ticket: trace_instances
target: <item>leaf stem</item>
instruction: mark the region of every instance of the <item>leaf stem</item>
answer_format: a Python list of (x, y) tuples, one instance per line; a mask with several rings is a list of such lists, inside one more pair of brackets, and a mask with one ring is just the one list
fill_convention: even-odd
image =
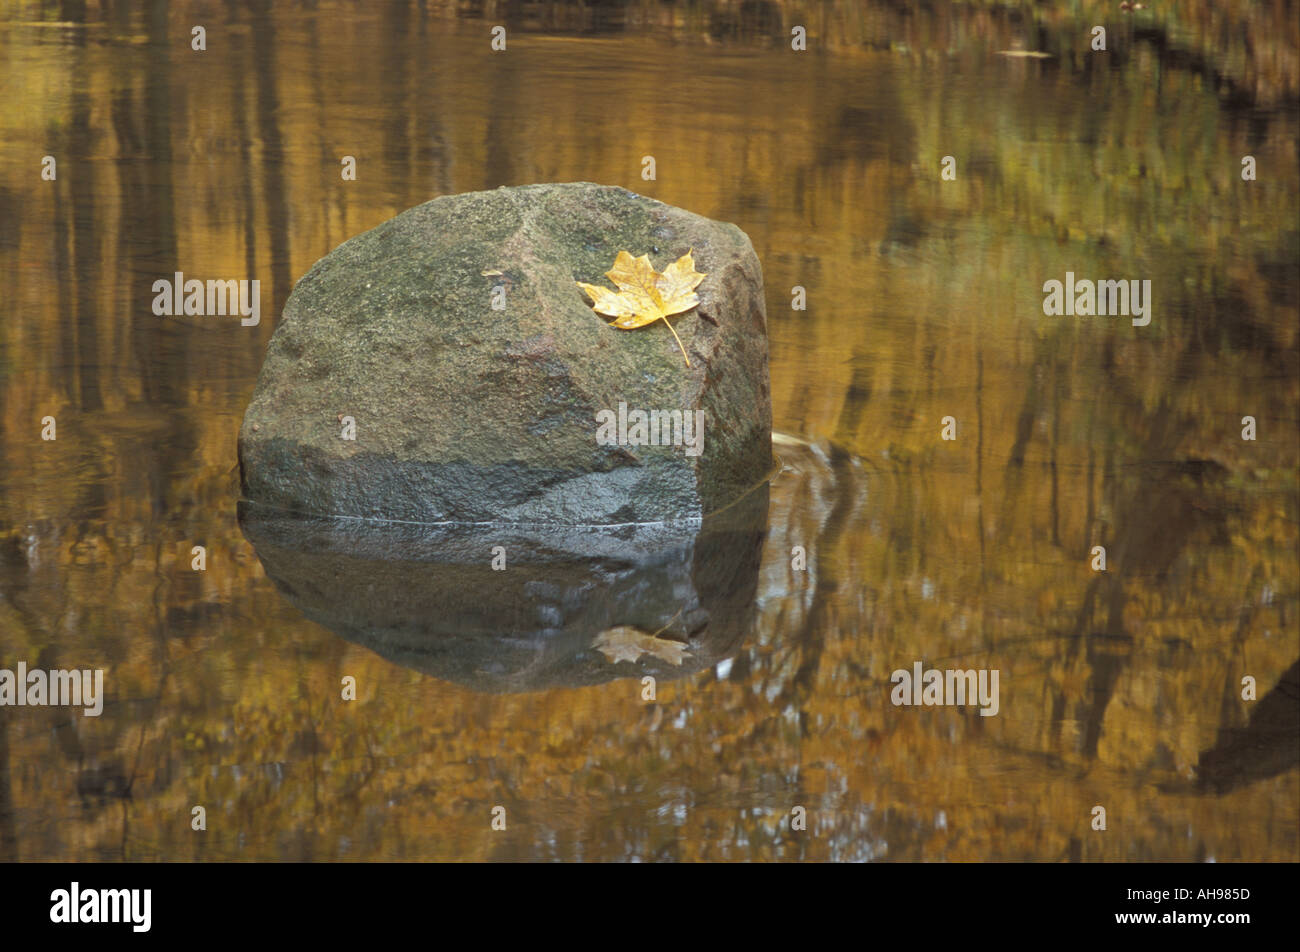
[(662, 318), (667, 325), (668, 325), (678, 343), (688, 368), (690, 367), (689, 358), (681, 341), (674, 328), (673, 328), (666, 316)]
[(656, 638), (676, 621), (678, 617), (680, 617), (686, 606), (684, 604), (669, 620), (669, 621), (651, 635), (652, 638)]

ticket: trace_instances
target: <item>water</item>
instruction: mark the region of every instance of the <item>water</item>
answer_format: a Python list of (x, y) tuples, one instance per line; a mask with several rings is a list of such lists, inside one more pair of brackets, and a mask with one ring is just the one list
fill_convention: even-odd
[[(0, 23), (0, 666), (105, 668), (106, 706), (98, 719), (55, 708), (0, 708), (0, 859), (474, 859), (1295, 860), (1300, 857), (1297, 526), (1300, 522), (1300, 245), (1294, 24), (1256, 6), (1121, 15), (827, 4), (809, 24), (809, 52), (787, 51), (791, 14), (779, 5), (637, 3), (580, 13), (561, 5), (313, 5), (273, 11), (9, 5)], [(589, 566), (580, 557), (495, 602), (480, 574), (455, 601), (445, 570), (457, 550), (407, 552), (382, 601), (363, 596), (384, 571), (346, 554), (277, 559), (239, 520), (235, 436), (274, 323), (294, 280), (339, 242), (433, 196), (506, 184), (573, 180), (618, 184), (746, 229), (765, 269), (780, 471), (739, 543), (673, 539), (666, 555)], [(178, 271), (197, 278), (259, 278), (263, 319), (154, 317), (151, 284)], [(1000, 671), (1000, 708), (893, 706), (890, 675), (923, 665)], [(1045, 316), (1043, 282), (1077, 278), (1151, 280), (1153, 319)], [(612, 623), (659, 634), (617, 665), (571, 632)], [(1109, 26), (1109, 55), (1091, 55), (1082, 39), (1097, 17)], [(616, 598), (583, 587), (590, 571), (621, 580)], [(508, 52), (492, 53), (488, 28), (509, 15)], [(410, 651), (412, 633), (437, 631), (444, 651)], [(207, 24), (208, 51), (188, 48), (192, 24)], [(1242, 677), (1257, 679), (1259, 701), (1241, 701)], [(1090, 569), (1094, 545), (1107, 548), (1107, 572)], [(44, 154), (57, 158), (57, 181), (41, 181)], [(357, 158), (356, 182), (340, 178), (342, 156)], [(194, 545), (206, 546), (206, 571), (190, 570)], [(190, 830), (194, 806), (206, 807), (207, 831)], [(943, 156), (956, 158), (956, 181), (939, 179)], [(643, 672), (657, 676), (655, 701), (643, 700)], [(492, 807), (506, 807), (507, 830), (491, 830)], [(40, 439), (44, 416), (56, 417), (57, 441)], [(1258, 179), (1241, 181), (1244, 155), (1256, 158)], [(1107, 809), (1107, 832), (1091, 829), (1095, 805)], [(1244, 415), (1256, 418), (1258, 440), (1241, 439)]]

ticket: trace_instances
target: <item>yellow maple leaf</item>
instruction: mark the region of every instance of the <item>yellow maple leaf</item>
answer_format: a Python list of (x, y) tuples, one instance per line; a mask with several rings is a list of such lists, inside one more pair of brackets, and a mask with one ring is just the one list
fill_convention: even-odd
[(643, 655), (649, 655), (676, 666), (681, 666), (684, 655), (689, 655), (689, 646), (681, 642), (657, 637), (657, 633), (651, 633), (634, 626), (617, 626), (598, 633), (593, 646), (607, 657), (612, 664), (621, 661), (637, 662)]
[(594, 311), (615, 319), (611, 325), (620, 329), (635, 329), (662, 319), (676, 338), (688, 366), (689, 358), (681, 341), (667, 317), (690, 310), (700, 304), (695, 289), (707, 274), (694, 271), (693, 249), (671, 264), (663, 273), (656, 272), (647, 254), (635, 258), (626, 251), (620, 251), (607, 277), (619, 288), (617, 292), (597, 285), (575, 282), (592, 299)]

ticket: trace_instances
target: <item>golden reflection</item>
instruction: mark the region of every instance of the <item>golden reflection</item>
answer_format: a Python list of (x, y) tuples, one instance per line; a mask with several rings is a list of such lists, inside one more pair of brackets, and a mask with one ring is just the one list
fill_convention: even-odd
[[(0, 666), (105, 668), (102, 716), (0, 706), (0, 859), (774, 859), (1295, 860), (1300, 857), (1300, 789), (1295, 730), (1300, 442), (1299, 275), (1296, 26), (1284, 3), (1192, 3), (1122, 16), (1108, 5), (953, 5), (903, 18), (891, 4), (816, 4), (808, 54), (785, 54), (793, 5), (637, 2), (614, 14), (540, 3), (495, 60), (485, 30), (498, 5), (376, 3), (204, 12), (223, 50), (193, 53), (185, 36), (197, 4), (87, 5), (86, 22), (41, 25), (46, 6), (22, 3), (0, 14), (0, 262), (6, 298), (0, 344)], [(765, 266), (776, 428), (810, 440), (781, 445), (748, 631), (717, 663), (662, 682), (648, 703), (637, 679), (487, 694), (395, 664), (309, 620), (270, 581), (236, 521), (235, 435), (291, 282), (340, 242), (436, 194), (568, 179), (620, 185), (745, 228)], [(890, 673), (914, 665), (1000, 670), (1000, 713), (891, 706)], [(1043, 283), (1069, 273), (1151, 281), (1151, 322), (1043, 314)], [(261, 320), (155, 317), (151, 283), (173, 275), (261, 281)], [(1077, 51), (1080, 22), (1109, 22), (1116, 54), (1101, 68)], [(509, 832), (489, 832), (491, 805), (508, 807)], [(654, 631), (677, 605), (649, 618), (613, 620)], [(793, 806), (808, 808), (809, 834), (790, 831)], [(1043, 42), (1049, 59), (998, 56)], [(1096, 803), (1111, 817), (1105, 835), (1088, 825)], [(207, 833), (189, 829), (197, 804), (208, 808)], [(657, 181), (641, 180), (642, 156), (656, 156)], [(39, 439), (44, 416), (58, 419), (57, 441)], [(207, 570), (191, 571), (192, 546), (206, 546)], [(57, 179), (41, 180), (43, 155), (57, 158)], [(1094, 546), (1107, 549), (1106, 572), (1089, 567)], [(1258, 701), (1241, 700), (1244, 676), (1257, 680)], [(940, 180), (943, 157), (956, 158), (956, 180)], [(355, 677), (356, 701), (341, 700), (343, 677)]]

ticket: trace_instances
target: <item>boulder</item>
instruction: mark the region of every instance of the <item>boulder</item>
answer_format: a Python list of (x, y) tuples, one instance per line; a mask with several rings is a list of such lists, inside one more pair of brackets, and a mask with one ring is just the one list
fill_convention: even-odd
[[(239, 435), (240, 482), (246, 499), (298, 512), (429, 523), (466, 522), (590, 525), (694, 519), (721, 508), (767, 477), (771, 468), (771, 412), (764, 299), (760, 264), (743, 231), (616, 187), (574, 183), (505, 188), (434, 199), (347, 241), (316, 263), (294, 288), (274, 333)], [(620, 251), (648, 255), (659, 272), (690, 250), (704, 279), (696, 290), (700, 306), (670, 319), (690, 358), (689, 367), (663, 320), (635, 330), (619, 330), (594, 311), (576, 281), (611, 286), (605, 276)], [(704, 420), (699, 445), (672, 445), (677, 431), (663, 426), (669, 445), (639, 445), (636, 410)]]

